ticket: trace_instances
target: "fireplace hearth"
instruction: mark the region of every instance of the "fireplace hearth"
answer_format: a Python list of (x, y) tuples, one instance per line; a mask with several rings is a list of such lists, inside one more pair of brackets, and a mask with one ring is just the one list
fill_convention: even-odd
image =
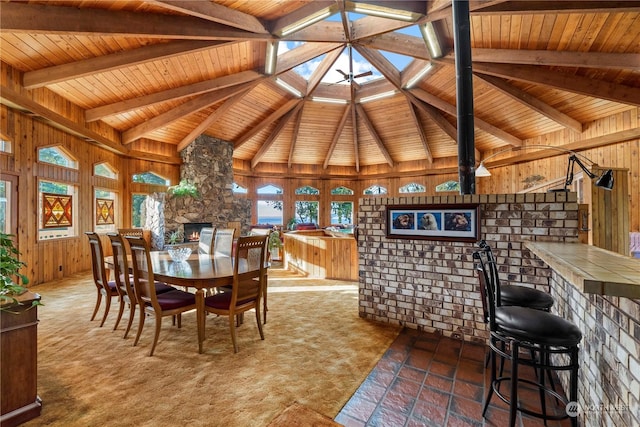
[(194, 242), (198, 242), (199, 241), (201, 229), (205, 227), (212, 227), (212, 223), (204, 222), (198, 222), (194, 223), (183, 223), (184, 229), (184, 243)]

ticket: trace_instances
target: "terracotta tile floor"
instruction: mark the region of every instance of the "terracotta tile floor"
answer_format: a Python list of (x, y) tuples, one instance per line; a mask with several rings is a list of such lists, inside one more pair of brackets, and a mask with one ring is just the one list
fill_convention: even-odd
[[(477, 345), (432, 334), (404, 329), (366, 379), (336, 417), (335, 421), (347, 427), (358, 427), (475, 426), (507, 426), (509, 421), (508, 406), (494, 395), (488, 409), (486, 419), (482, 419), (482, 409), (486, 391), (485, 385), (490, 377), (490, 369), (483, 366), (488, 347)], [(541, 419), (519, 414), (515, 425), (521, 427), (544, 425)], [(537, 391), (525, 390), (520, 393), (524, 401), (538, 403)], [(547, 422), (548, 427), (569, 426), (569, 420)]]

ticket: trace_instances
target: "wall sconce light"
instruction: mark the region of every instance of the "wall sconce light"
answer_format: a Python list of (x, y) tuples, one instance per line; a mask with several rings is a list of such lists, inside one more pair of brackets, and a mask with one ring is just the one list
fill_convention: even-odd
[[(482, 160), (475, 172), (475, 177), (487, 177), (492, 175), (484, 164), (490, 159), (506, 152), (523, 150), (528, 149), (549, 149), (571, 154), (569, 160), (565, 182), (563, 188), (554, 191), (566, 192), (573, 181), (574, 175), (573, 169), (576, 163), (591, 179), (598, 177), (586, 167), (583, 161), (588, 161), (592, 167), (598, 165), (585, 156), (574, 151), (555, 146), (539, 145), (529, 145), (531, 146), (513, 147), (496, 152)], [(607, 190), (612, 190), (614, 183), (614, 178), (611, 169), (608, 169), (597, 179), (594, 185)], [(580, 158), (584, 159), (581, 162)]]

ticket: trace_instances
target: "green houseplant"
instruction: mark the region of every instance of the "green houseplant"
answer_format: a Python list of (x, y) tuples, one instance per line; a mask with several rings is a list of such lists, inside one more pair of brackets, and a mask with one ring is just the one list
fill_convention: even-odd
[(267, 243), (267, 250), (271, 253), (270, 258), (274, 260), (280, 258), (280, 249), (284, 246), (278, 229), (274, 227), (274, 229), (269, 235)]
[(190, 183), (185, 180), (181, 180), (178, 185), (168, 187), (167, 192), (171, 195), (175, 197), (183, 197), (190, 196), (194, 198), (199, 198), (200, 196), (199, 192), (194, 184)]
[[(14, 306), (21, 304), (17, 297), (27, 291), (26, 285), (29, 283), (29, 279), (18, 271), (27, 264), (19, 260), (19, 252), (12, 239), (12, 235), (4, 233), (0, 233), (0, 305), (5, 306), (2, 310), (7, 310)], [(41, 305), (40, 300), (32, 300), (32, 306)]]

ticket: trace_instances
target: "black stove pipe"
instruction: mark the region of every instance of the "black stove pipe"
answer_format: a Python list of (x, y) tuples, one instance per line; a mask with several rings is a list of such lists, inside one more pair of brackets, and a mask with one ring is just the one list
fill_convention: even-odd
[(458, 157), (460, 194), (475, 194), (475, 153), (474, 130), (472, 63), (471, 54), (470, 23), (469, 2), (465, 0), (453, 0), (452, 5), (455, 53), (456, 85), (457, 117)]

